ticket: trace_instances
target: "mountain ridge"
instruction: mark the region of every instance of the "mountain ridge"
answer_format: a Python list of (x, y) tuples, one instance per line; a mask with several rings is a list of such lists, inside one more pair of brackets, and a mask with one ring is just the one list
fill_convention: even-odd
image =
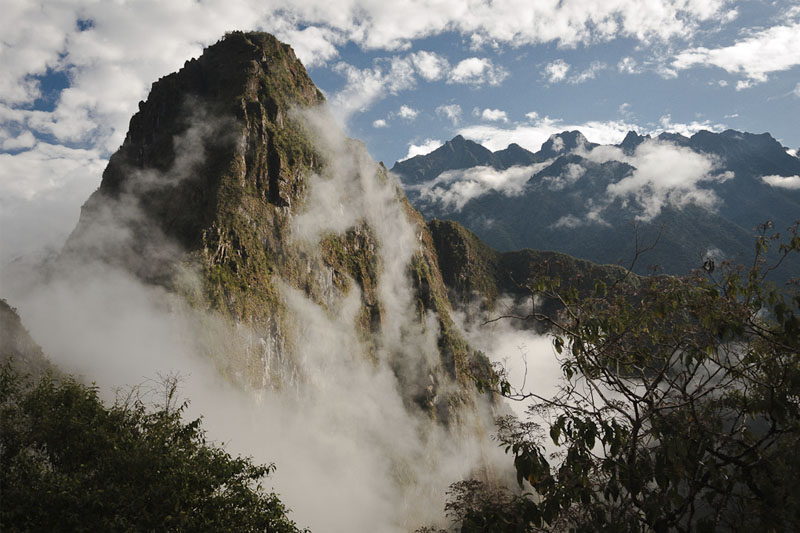
[[(514, 172), (529, 171), (527, 183), (511, 186), (512, 174), (503, 174), (508, 168), (487, 156), (485, 166), (501, 173), (482, 183), (479, 166), (458, 169), (439, 155), (436, 167), (450, 171), (446, 181), (416, 170), (429, 165), (424, 155), (393, 165), (404, 184), (411, 201), (429, 219), (452, 219), (464, 225), (490, 245), (505, 252), (524, 248), (560, 251), (600, 263), (627, 264), (636, 254), (635, 238), (642, 248), (660, 239), (660, 243), (636, 267), (639, 273), (648, 273), (650, 265), (657, 265), (668, 274), (685, 274), (701, 265), (708, 255), (720, 260), (749, 261), (757, 226), (769, 220), (778, 232), (795, 223), (800, 213), (800, 190), (780, 189), (764, 181), (763, 176), (800, 176), (800, 159), (789, 154), (769, 133), (753, 134), (729, 130), (719, 133), (701, 131), (689, 137), (665, 132), (654, 138), (630, 131), (620, 144), (603, 146), (590, 143), (578, 132), (565, 132), (551, 136), (536, 153), (527, 151), (527, 163)], [(454, 204), (452, 197), (461, 193), (457, 186), (463, 180), (473, 182), (472, 193)], [(790, 278), (794, 267), (783, 267), (780, 279)]]

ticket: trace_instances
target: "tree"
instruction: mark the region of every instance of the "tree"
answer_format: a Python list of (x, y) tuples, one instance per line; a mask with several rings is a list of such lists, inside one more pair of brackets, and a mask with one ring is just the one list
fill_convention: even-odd
[(70, 378), (45, 377), (34, 383), (17, 375), (8, 364), (0, 373), (0, 531), (247, 531), (298, 532), (276, 494), (264, 492), (260, 482), (275, 469), (273, 465), (254, 465), (250, 459), (230, 456), (225, 450), (207, 441), (198, 419), (187, 423), (181, 418), (187, 403), (177, 404), (175, 380), (168, 380), (161, 405), (149, 406), (136, 391), (107, 408), (99, 399), (96, 387), (87, 387)]
[[(770, 267), (764, 262), (770, 243), (779, 236), (768, 236), (766, 224), (757, 238), (755, 260), (749, 268), (728, 265), (697, 272), (687, 277), (649, 277), (636, 283), (596, 284), (594, 294), (579, 298), (576, 291), (560, 291), (558, 280), (537, 280), (532, 291), (559, 300), (564, 309), (558, 319), (533, 312), (531, 317), (549, 323), (564, 378), (560, 392), (551, 398), (513, 388), (501, 371), (492, 384), (496, 391), (512, 399), (529, 402), (530, 420), (503, 419), (499, 438), (513, 456), (519, 485), (530, 492), (515, 510), (533, 530), (612, 531), (800, 531), (800, 493), (796, 485), (800, 475), (800, 296), (796, 281), (779, 290), (765, 279), (773, 268), (791, 254), (800, 253), (800, 240), (796, 224), (778, 247), (777, 261)], [(545, 452), (543, 433), (560, 449), (554, 457)]]

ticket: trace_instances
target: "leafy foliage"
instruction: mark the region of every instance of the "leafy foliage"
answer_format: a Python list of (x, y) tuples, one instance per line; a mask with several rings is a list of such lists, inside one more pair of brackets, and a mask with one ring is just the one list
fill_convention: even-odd
[(4, 531), (251, 531), (296, 532), (298, 527), (286, 516), (287, 510), (274, 493), (265, 493), (259, 482), (275, 469), (273, 465), (256, 465), (246, 458), (233, 458), (221, 448), (207, 441), (199, 419), (186, 423), (181, 419), (186, 403), (177, 405), (174, 379), (166, 385), (162, 404), (153, 409), (136, 393), (107, 409), (99, 399), (96, 388), (83, 385), (70, 378), (58, 381), (46, 376), (35, 384), (14, 373), (7, 364), (0, 375), (0, 456), (2, 500), (0, 504), (0, 528)]
[[(575, 291), (559, 292), (557, 282), (540, 282), (537, 290), (563, 301), (564, 313), (561, 319), (539, 316), (554, 328), (553, 345), (560, 358), (564, 379), (559, 393), (550, 399), (515, 389), (501, 375), (494, 384), (497, 391), (513, 399), (531, 401), (529, 422), (503, 421), (499, 438), (513, 456), (520, 487), (532, 490), (525, 505), (517, 508), (537, 529), (578, 531), (796, 531), (800, 526), (800, 493), (795, 489), (800, 472), (800, 299), (796, 284), (780, 291), (764, 280), (772, 268), (763, 259), (772, 240), (765, 224), (756, 243), (756, 260), (749, 269), (727, 265), (715, 270), (712, 266), (687, 278), (652, 277), (638, 285), (597, 283), (594, 296), (579, 298)], [(779, 261), (800, 251), (800, 238), (795, 225), (778, 248)], [(559, 451), (547, 456), (543, 429)]]

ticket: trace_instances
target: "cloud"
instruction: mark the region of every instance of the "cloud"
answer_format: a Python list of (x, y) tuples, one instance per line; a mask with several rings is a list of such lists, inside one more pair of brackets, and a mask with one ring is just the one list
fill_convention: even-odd
[(386, 120), (384, 119), (378, 119), (374, 121), (373, 120), (372, 126), (375, 128), (386, 128), (388, 125)]
[(410, 144), (408, 152), (405, 158), (401, 159), (401, 161), (420, 155), (424, 155), (430, 153), (444, 144), (439, 140), (427, 138), (420, 145)]
[(15, 154), (0, 154), (0, 232), (0, 269), (6, 266), (11, 259), (39, 254), (45, 250), (58, 250), (77, 221), (81, 205), (100, 183), (100, 176), (107, 162), (96, 150), (75, 149), (39, 142), (34, 147)]
[(788, 177), (775, 175), (762, 176), (762, 179), (767, 183), (773, 187), (782, 188), (793, 190), (800, 190), (800, 176), (797, 175)]
[[(380, 3), (351, 0), (335, 3), (313, 0), (300, 3), (283, 0), (268, 4), (243, 0), (227, 2), (175, 2), (164, 4), (95, 3), (79, 1), (50, 3), (43, 7), (18, 1), (5, 6), (1, 29), (4, 49), (0, 63), (4, 75), (0, 79), (0, 101), (10, 104), (30, 103), (40, 95), (40, 77), (50, 69), (67, 74), (76, 94), (61, 106), (64, 120), (80, 115), (81, 109), (91, 121), (108, 129), (102, 135), (115, 137), (107, 145), (112, 149), (120, 144), (127, 120), (152, 81), (180, 67), (187, 57), (197, 56), (204, 45), (211, 44), (230, 28), (269, 30), (293, 45), (298, 55), (309, 67), (323, 64), (338, 56), (338, 48), (349, 41), (368, 49), (396, 50), (405, 46), (412, 40), (449, 31), (480, 37), (480, 41), (518, 45), (554, 42), (567, 45), (629, 36), (640, 40), (665, 39), (691, 32), (701, 22), (720, 18), (726, 3), (722, 0), (700, 1), (673, 0), (645, 6), (632, 0), (584, 5), (579, 10), (571, 5), (553, 4), (522, 5), (511, 3), (478, 1), (468, 9), (458, 2), (411, 3), (401, 2)], [(428, 51), (413, 55), (417, 68), (426, 79), (437, 79), (447, 70), (444, 60)], [(89, 28), (78, 26), (78, 19), (93, 21)], [(182, 21), (178, 30), (172, 22)]]
[(585, 224), (583, 220), (573, 215), (569, 214), (561, 217), (554, 223), (551, 226), (554, 228), (560, 228), (573, 229)]
[(508, 117), (506, 112), (499, 109), (492, 109), (486, 108), (480, 113), (480, 117), (484, 120), (491, 121), (497, 121), (508, 122)]
[(491, 167), (479, 166), (461, 170), (449, 170), (442, 173), (431, 181), (414, 187), (419, 193), (420, 200), (438, 206), (447, 211), (460, 211), (470, 200), (483, 195), (490, 191), (495, 191), (508, 196), (521, 195), (529, 178), (550, 162), (528, 166), (516, 166), (503, 170), (498, 170)]
[(634, 58), (630, 57), (625, 57), (621, 59), (617, 65), (618, 72), (629, 74), (636, 74), (640, 72), (637, 62)]
[(443, 57), (433, 52), (424, 51), (420, 51), (415, 53), (411, 54), (410, 58), (418, 72), (425, 80), (432, 81), (441, 79), (449, 70), (450, 66), (448, 61)]
[(5, 151), (13, 151), (21, 149), (31, 148), (36, 144), (36, 139), (30, 131), (24, 131), (15, 137), (5, 137), (0, 132), (0, 147)]
[(548, 117), (541, 117), (535, 112), (531, 112), (525, 115), (531, 121), (527, 123), (519, 123), (506, 127), (498, 125), (483, 124), (462, 127), (457, 132), (463, 136), (481, 144), (493, 151), (504, 149), (511, 143), (516, 143), (531, 151), (538, 151), (543, 143), (552, 135), (565, 131), (580, 130), (590, 141), (602, 144), (616, 144), (622, 141), (628, 131), (637, 129), (637, 125), (623, 121), (590, 121), (579, 123), (568, 123), (561, 120)]
[(654, 134), (662, 132), (674, 132), (689, 137), (702, 130), (717, 132), (723, 131), (728, 128), (723, 124), (714, 124), (707, 120), (703, 121), (694, 121), (687, 123), (673, 122), (670, 113), (660, 117), (659, 122), (661, 128), (653, 130), (650, 133)]
[(701, 47), (690, 49), (678, 54), (672, 62), (672, 66), (679, 70), (687, 69), (696, 66), (715, 66), (723, 69), (730, 73), (744, 75), (747, 79), (737, 83), (737, 90), (749, 88), (755, 84), (767, 81), (769, 74), (790, 69), (800, 64), (800, 47), (796, 46), (800, 38), (800, 22), (792, 24), (777, 26), (753, 33), (730, 46), (712, 49)]
[(720, 162), (712, 156), (696, 152), (691, 149), (655, 139), (648, 139), (638, 146), (632, 156), (626, 155), (620, 148), (609, 146), (601, 146), (581, 155), (594, 162), (619, 161), (627, 163), (635, 168), (631, 174), (617, 182), (607, 185), (608, 200), (621, 199), (634, 199), (639, 209), (638, 220), (650, 221), (659, 214), (664, 207), (669, 206), (681, 208), (691, 204), (712, 210), (718, 205), (719, 199), (712, 190), (702, 186), (707, 183), (726, 181), (734, 176), (732, 172), (718, 172)]
[(345, 62), (341, 62), (334, 65), (333, 70), (346, 78), (346, 86), (330, 98), (330, 105), (335, 116), (345, 123), (353, 113), (364, 111), (377, 101), (385, 97), (389, 94), (397, 94), (402, 91), (414, 87), (416, 83), (415, 73), (411, 60), (398, 56), (388, 59), (376, 60), (375, 65), (370, 68), (360, 69)]
[(569, 64), (560, 59), (559, 59), (546, 65), (543, 71), (543, 77), (551, 83), (556, 83), (564, 80), (571, 67)]
[(596, 77), (598, 73), (608, 68), (606, 64), (602, 62), (597, 61), (593, 61), (587, 69), (580, 73), (570, 78), (568, 82), (572, 84), (578, 84), (583, 83)]
[(282, 41), (290, 44), (293, 48), (298, 59), (309, 69), (323, 65), (340, 54), (337, 47), (345, 43), (346, 37), (342, 32), (319, 26), (308, 26), (300, 30), (287, 19), (272, 19), (276, 21), (271, 30), (274, 35)]
[(435, 111), (437, 115), (442, 116), (448, 119), (455, 125), (459, 122), (462, 113), (462, 109), (460, 105), (456, 104), (450, 104), (448, 105), (441, 105), (437, 107)]
[(565, 166), (563, 171), (557, 176), (547, 176), (543, 177), (541, 183), (549, 189), (553, 191), (558, 191), (577, 182), (586, 173), (586, 169), (579, 164), (570, 163)]
[(448, 78), (448, 83), (468, 84), (477, 86), (487, 84), (494, 86), (500, 85), (509, 75), (508, 71), (499, 66), (495, 66), (490, 59), (484, 58), (472, 57), (461, 61), (450, 71)]
[(396, 115), (405, 120), (412, 121), (419, 115), (419, 111), (410, 107), (406, 105), (402, 105), (398, 111)]

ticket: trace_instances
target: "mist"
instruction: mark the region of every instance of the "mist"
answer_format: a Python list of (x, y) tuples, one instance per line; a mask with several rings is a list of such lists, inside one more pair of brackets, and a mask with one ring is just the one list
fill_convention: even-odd
[[(434, 312), (418, 313), (408, 269), (412, 257), (422, 245), (399, 200), (399, 185), (372, 161), (361, 144), (345, 138), (324, 109), (294, 114), (294, 120), (302, 121), (327, 163), (323, 175), (309, 176), (307, 200), (292, 222), (291, 244), (318, 255), (319, 240), (326, 235), (343, 233), (359, 224), (367, 224), (377, 237), (380, 272), (378, 288), (383, 314), (382, 327), (375, 340), (377, 358), (371, 357), (355, 326), (362, 297), (355, 282), (344, 292), (327, 283), (323, 306), (287, 283), (276, 284), (288, 317), (281, 327), (290, 329), (267, 338), (247, 325), (189, 305), (183, 297), (145, 281), (128, 266), (130, 229), (147, 223), (132, 194), (122, 194), (113, 206), (105, 206), (104, 222), (89, 235), (95, 247), (103, 247), (104, 261), (75, 253), (40, 270), (4, 269), (1, 277), (6, 299), (18, 309), (24, 324), (51, 360), (63, 370), (97, 384), (106, 403), (133, 386), (156, 390), (164, 376), (178, 376), (181, 395), (190, 402), (187, 417), (203, 417), (208, 436), (232, 453), (252, 456), (257, 462), (276, 463), (278, 471), (267, 481), (292, 511), (291, 516), (299, 525), (317, 531), (411, 531), (423, 525), (445, 526), (445, 491), (450, 484), (465, 478), (511, 479), (512, 462), (493, 441), (493, 419), (500, 407), (475, 394), (473, 404), (453, 414), (458, 423), (443, 425), (407, 400), (409, 385), (424, 390), (436, 384), (441, 394), (460, 386), (443, 371), (437, 346), (438, 322)], [(137, 173), (129, 190), (158, 187), (184, 178), (205, 155), (197, 146), (214, 133), (214, 127), (196, 126), (174, 141), (176, 165), (164, 174)], [(165, 267), (185, 294), (203, 285), (190, 266), (175, 263), (181, 248), (151, 225), (147, 226), (149, 247), (138, 261), (152, 269)], [(245, 374), (261, 374), (262, 387), (253, 387)], [(329, 271), (315, 274), (325, 280)]]

